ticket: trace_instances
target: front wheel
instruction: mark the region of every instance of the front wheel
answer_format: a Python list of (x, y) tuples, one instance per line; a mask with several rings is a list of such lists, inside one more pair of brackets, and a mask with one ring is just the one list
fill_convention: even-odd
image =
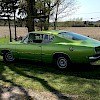
[(15, 60), (15, 58), (14, 58), (12, 53), (10, 52), (5, 52), (3, 56), (4, 61), (9, 62), (11, 62)]
[(56, 56), (55, 62), (56, 66), (61, 69), (65, 69), (69, 66), (70, 62), (69, 58), (65, 56), (58, 56), (57, 58)]

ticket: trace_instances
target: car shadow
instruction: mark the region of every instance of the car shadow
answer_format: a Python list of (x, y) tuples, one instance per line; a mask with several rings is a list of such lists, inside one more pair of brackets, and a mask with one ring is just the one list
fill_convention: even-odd
[(100, 80), (100, 65), (94, 65), (80, 64), (79, 65), (75, 64), (77, 65), (72, 65), (70, 69), (67, 71), (67, 75), (74, 76), (82, 78), (91, 79), (95, 79)]
[[(43, 86), (44, 87), (49, 91), (56, 95), (57, 96), (59, 100), (71, 100), (71, 97), (69, 97), (66, 95), (62, 93), (58, 90), (48, 84), (48, 83), (45, 79), (31, 75), (29, 75), (26, 73), (24, 72), (26, 71), (28, 72), (33, 70), (34, 71), (37, 73), (42, 73), (40, 74), (48, 72), (59, 75), (66, 75), (66, 77), (69, 76), (73, 76), (82, 78), (91, 79), (96, 79), (100, 80), (100, 66), (98, 65), (88, 65), (88, 68), (87, 66), (83, 64), (84, 65), (73, 65), (67, 70), (62, 70), (57, 68), (51, 64), (46, 64), (42, 62), (36, 62), (25, 60), (16, 60), (15, 62), (11, 63), (6, 63), (2, 61), (0, 61), (0, 80), (4, 81), (5, 82), (11, 83), (14, 86), (20, 87), (21, 91), (24, 93), (27, 98), (27, 99), (24, 100), (29, 100), (30, 97), (28, 93), (22, 86), (15, 83), (11, 80), (6, 79), (6, 78), (3, 74), (4, 69), (5, 71), (5, 66), (8, 66), (10, 70), (11, 70), (17, 74), (25, 77), (30, 78), (33, 80), (35, 80), (41, 83)], [(18, 69), (18, 67), (26, 68), (25, 69), (25, 71), (21, 70)], [(76, 80), (70, 80), (73, 82)], [(1, 93), (2, 93), (1, 91), (0, 95), (1, 97)]]

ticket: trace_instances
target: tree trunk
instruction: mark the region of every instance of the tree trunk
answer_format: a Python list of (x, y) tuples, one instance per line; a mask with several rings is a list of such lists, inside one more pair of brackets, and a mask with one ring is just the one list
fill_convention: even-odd
[(48, 23), (46, 19), (45, 18), (44, 25), (44, 30), (48, 30)]
[(58, 11), (59, 3), (57, 3), (57, 8), (55, 20), (54, 25), (54, 30), (56, 30), (57, 24), (57, 23)]
[(14, 20), (15, 32), (15, 39), (17, 42), (17, 38), (16, 29), (16, 25), (15, 14), (15, 9), (14, 11)]
[[(55, 19), (54, 26), (54, 30), (56, 30), (57, 24), (57, 16)], [(57, 15), (57, 14), (56, 13), (56, 15)]]
[(28, 5), (27, 8), (28, 17), (27, 18), (27, 23), (28, 31), (30, 32), (31, 31), (35, 31), (34, 21), (35, 11), (35, 0), (27, 0)]
[(9, 26), (10, 38), (10, 42), (12, 42), (12, 38), (11, 31), (10, 22), (9, 15), (8, 17), (8, 22)]

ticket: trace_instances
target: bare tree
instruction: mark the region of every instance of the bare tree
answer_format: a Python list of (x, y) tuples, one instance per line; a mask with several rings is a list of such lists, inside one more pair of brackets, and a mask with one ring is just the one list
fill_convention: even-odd
[[(51, 12), (57, 4), (57, 2), (60, 0), (52, 0), (54, 1), (50, 0), (37, 0), (36, 5), (36, 7), (38, 12), (36, 13), (39, 13), (40, 18), (39, 21), (41, 24), (40, 25), (42, 26), (40, 26), (42, 30), (42, 27), (44, 27), (44, 30), (48, 30), (49, 26), (50, 16), (53, 14)], [(42, 24), (43, 23), (45, 24)]]
[(54, 20), (54, 28), (55, 30), (57, 26), (57, 22), (58, 18), (61, 19), (64, 17), (66, 17), (72, 14), (74, 13), (72, 12), (75, 12), (77, 8), (76, 5), (76, 0), (59, 0), (53, 10), (53, 16), (52, 16)]

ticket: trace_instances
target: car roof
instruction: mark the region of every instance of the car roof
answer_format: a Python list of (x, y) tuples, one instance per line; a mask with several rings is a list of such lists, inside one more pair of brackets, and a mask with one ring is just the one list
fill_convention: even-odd
[(51, 34), (56, 35), (61, 32), (66, 32), (62, 30), (48, 30), (44, 31), (33, 31), (28, 33), (36, 33), (47, 34)]

